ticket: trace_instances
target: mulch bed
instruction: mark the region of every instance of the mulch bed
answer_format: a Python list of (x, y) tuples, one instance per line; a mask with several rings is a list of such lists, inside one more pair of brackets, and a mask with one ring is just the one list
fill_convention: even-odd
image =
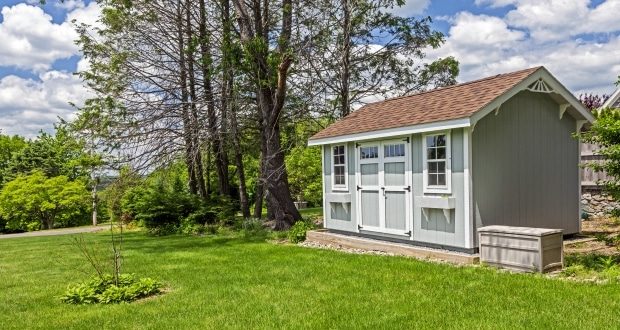
[(597, 240), (597, 236), (601, 236), (614, 237), (620, 235), (620, 219), (612, 217), (599, 217), (593, 219), (582, 221), (582, 233), (570, 239), (565, 240), (564, 252), (568, 254), (586, 254), (593, 253), (605, 255), (613, 255), (620, 254), (618, 247), (605, 245), (605, 242)]

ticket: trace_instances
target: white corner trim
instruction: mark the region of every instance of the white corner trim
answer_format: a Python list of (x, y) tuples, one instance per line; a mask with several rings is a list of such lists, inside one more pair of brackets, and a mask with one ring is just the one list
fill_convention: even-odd
[(326, 138), (310, 140), (308, 142), (308, 146), (312, 146), (328, 144), (332, 144), (356, 141), (357, 142), (368, 140), (382, 139), (391, 137), (438, 131), (442, 131), (470, 126), (470, 118), (461, 118), (458, 119), (421, 124), (410, 126), (388, 129), (366, 132), (344, 135)]
[(323, 215), (323, 228), (327, 228), (327, 211), (330, 206), (326, 204), (326, 194), (325, 173), (325, 156), (326, 148), (329, 148), (329, 146), (321, 146), (321, 171), (322, 191), (323, 197), (322, 195)]
[(471, 249), (474, 245), (474, 231), (475, 233), (474, 224), (473, 205), (472, 176), (471, 178), (472, 170), (472, 161), (473, 163), (472, 155), (472, 133), (473, 129), (463, 129), (463, 143), (464, 167), (463, 172), (464, 182), (463, 186), (464, 194), (464, 225), (465, 247)]
[(571, 104), (565, 103), (567, 104), (563, 104), (559, 105), (559, 118), (562, 119), (564, 114), (570, 105)]

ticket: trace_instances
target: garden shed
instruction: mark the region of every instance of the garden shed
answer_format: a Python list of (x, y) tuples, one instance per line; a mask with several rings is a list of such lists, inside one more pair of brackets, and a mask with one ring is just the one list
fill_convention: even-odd
[(322, 147), (324, 227), (335, 232), (473, 253), (477, 245), (477, 228), (494, 225), (563, 229), (564, 235), (580, 232), (580, 213), (579, 142), (573, 135), (595, 119), (588, 110), (554, 77), (543, 67), (537, 67), (365, 105), (311, 137), (308, 145)]

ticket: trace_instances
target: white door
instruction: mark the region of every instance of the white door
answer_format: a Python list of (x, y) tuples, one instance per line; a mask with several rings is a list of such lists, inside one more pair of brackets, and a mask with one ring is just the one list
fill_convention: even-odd
[(392, 140), (359, 144), (357, 150), (357, 179), (358, 201), (360, 208), (358, 220), (361, 230), (374, 231), (398, 235), (410, 236), (411, 221), (409, 214), (411, 189), (410, 185), (409, 164), (409, 139), (400, 140)]

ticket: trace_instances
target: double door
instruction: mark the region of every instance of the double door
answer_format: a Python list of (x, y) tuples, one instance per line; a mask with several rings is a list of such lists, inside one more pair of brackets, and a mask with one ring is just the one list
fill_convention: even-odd
[(358, 204), (360, 206), (358, 214), (358, 223), (361, 230), (379, 232), (397, 235), (411, 236), (410, 205), (411, 196), (410, 159), (410, 148), (408, 139), (400, 139), (358, 144), (357, 149), (357, 169), (356, 173)]

